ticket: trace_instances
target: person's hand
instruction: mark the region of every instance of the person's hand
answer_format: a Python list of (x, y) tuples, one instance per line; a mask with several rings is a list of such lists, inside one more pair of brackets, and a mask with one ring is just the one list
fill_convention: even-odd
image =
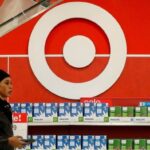
[(22, 137), (20, 136), (13, 136), (8, 138), (8, 142), (12, 147), (17, 148), (23, 148), (27, 143), (23, 141), (22, 142)]

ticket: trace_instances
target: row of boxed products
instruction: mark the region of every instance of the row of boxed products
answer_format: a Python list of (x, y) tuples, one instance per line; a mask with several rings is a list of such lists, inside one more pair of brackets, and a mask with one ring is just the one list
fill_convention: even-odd
[(31, 138), (35, 140), (31, 145), (27, 145), (24, 149), (28, 150), (32, 149), (37, 150), (72, 150), (106, 150), (107, 148), (107, 137), (102, 135), (98, 136), (88, 135), (82, 135), (84, 136), (78, 135), (43, 135), (32, 135), (34, 136), (30, 136), (27, 138)]
[[(133, 106), (127, 107), (123, 107), (119, 106), (113, 107), (108, 107), (108, 103), (81, 103), (77, 102), (79, 103), (33, 103), (35, 104), (29, 103), (11, 103), (11, 105), (13, 112), (24, 113), (24, 112), (28, 114), (29, 122), (48, 121), (52, 122), (65, 121), (75, 121), (79, 122), (88, 121), (101, 121), (99, 122), (109, 121), (108, 116), (111, 117), (150, 117), (150, 107), (145, 106), (131, 107)], [(133, 120), (132, 118), (131, 121)]]
[(134, 150), (149, 150), (150, 148), (150, 139), (107, 139), (107, 137), (103, 135), (96, 135), (98, 136), (90, 135), (86, 135), (80, 136), (82, 135), (57, 135), (59, 136), (53, 135), (35, 135), (31, 137), (36, 141), (31, 144), (31, 145), (26, 146), (26, 150), (34, 149), (35, 150), (58, 150)]
[(27, 113), (28, 115), (29, 122), (35, 122), (42, 121), (42, 118), (45, 122), (47, 120), (51, 122), (66, 121), (72, 121), (83, 122), (84, 119), (87, 120), (90, 118), (92, 119), (98, 117), (108, 117), (108, 104), (104, 103), (81, 103), (77, 102), (79, 103), (33, 103), (35, 104), (29, 103), (11, 103), (12, 110), (13, 112), (22, 113)]

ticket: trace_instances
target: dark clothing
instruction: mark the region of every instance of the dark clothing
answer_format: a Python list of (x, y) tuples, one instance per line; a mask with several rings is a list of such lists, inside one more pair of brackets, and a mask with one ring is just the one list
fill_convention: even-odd
[(12, 125), (12, 113), (10, 104), (6, 101), (0, 99), (0, 150), (14, 150), (14, 148), (8, 144), (8, 137), (9, 137), (13, 136)]

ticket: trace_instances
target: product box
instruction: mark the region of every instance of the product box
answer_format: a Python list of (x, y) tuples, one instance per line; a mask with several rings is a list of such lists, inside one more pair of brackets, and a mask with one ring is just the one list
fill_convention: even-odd
[(150, 107), (150, 102), (140, 102), (140, 106), (143, 106)]
[(45, 135), (44, 138), (44, 150), (56, 150), (56, 135)]
[(82, 138), (82, 150), (94, 150), (94, 136), (92, 135), (83, 135)]
[(121, 143), (120, 139), (109, 139), (108, 142), (108, 149), (111, 150), (120, 150), (121, 148)]
[(133, 148), (133, 139), (122, 139), (121, 142), (121, 150), (132, 150)]
[(44, 136), (42, 135), (33, 135), (32, 138), (33, 139), (36, 141), (32, 143), (32, 149), (37, 150), (44, 150)]
[(96, 117), (98, 122), (104, 122), (106, 117), (108, 117), (108, 103), (96, 103)]
[(148, 115), (148, 107), (146, 106), (141, 106), (140, 109), (140, 114), (141, 112), (140, 116), (143, 117), (147, 117)]
[(57, 150), (69, 150), (69, 135), (58, 135), (57, 138)]
[(148, 115), (148, 107), (144, 106), (139, 106), (141, 107), (135, 107), (135, 116), (138, 117), (147, 117)]
[(125, 117), (134, 117), (134, 107), (130, 106), (131, 107), (122, 107), (122, 116)]
[(33, 114), (32, 116), (33, 112), (32, 107), (32, 103), (21, 103), (21, 113), (27, 113), (28, 117), (28, 122), (33, 122)]
[(56, 103), (46, 103), (45, 106), (45, 117), (47, 118), (48, 122), (58, 122), (58, 110), (57, 112), (58, 108), (57, 110), (58, 106), (58, 104)]
[(70, 111), (71, 115), (71, 121), (74, 122), (83, 122), (83, 103), (78, 102), (76, 103), (71, 103), (71, 113)]
[(59, 103), (58, 114), (58, 122), (69, 122), (70, 120), (70, 105), (71, 107), (70, 103)]
[(12, 112), (15, 113), (20, 113), (21, 112), (21, 108), (20, 103), (13, 103), (9, 104), (11, 105)]
[(45, 103), (34, 103), (33, 108), (33, 122), (45, 122)]
[(102, 135), (100, 136), (95, 136), (94, 139), (94, 150), (107, 150), (107, 137)]
[(69, 150), (81, 150), (81, 136), (79, 135), (72, 135), (70, 136), (69, 145)]
[(95, 121), (96, 117), (96, 103), (84, 103), (83, 116), (84, 114), (84, 122), (91, 122)]
[(146, 143), (147, 143), (146, 139), (135, 139), (134, 142), (134, 150), (147, 150), (146, 147), (147, 149)]
[(112, 117), (121, 117), (122, 115), (122, 107), (121, 106), (118, 106), (114, 107), (109, 107), (109, 116)]
[(150, 139), (147, 139), (146, 141), (147, 147), (147, 149), (145, 150), (150, 150)]
[(150, 117), (150, 107), (148, 107), (148, 117)]

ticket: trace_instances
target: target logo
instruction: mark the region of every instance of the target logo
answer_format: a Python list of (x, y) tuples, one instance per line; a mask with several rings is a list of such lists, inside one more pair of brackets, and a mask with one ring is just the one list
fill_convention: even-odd
[[(29, 57), (30, 65), (36, 77), (41, 84), (47, 89), (51, 92), (61, 97), (72, 99), (79, 99), (82, 97), (93, 97), (102, 93), (111, 87), (117, 80), (120, 76), (122, 72), (125, 65), (126, 59), (127, 49), (125, 37), (123, 32), (120, 26), (114, 17), (105, 10), (95, 5), (89, 3), (81, 2), (68, 2), (70, 3), (65, 3), (54, 8), (49, 11), (42, 17), (40, 19), (35, 26), (30, 37), (29, 46)], [(51, 69), (48, 65), (45, 56), (45, 46), (46, 40), (50, 32), (58, 25), (62, 22), (74, 18), (84, 19), (92, 22), (102, 28), (106, 35), (109, 41), (110, 47), (110, 57), (108, 63), (103, 71), (97, 76), (93, 79), (82, 83), (77, 83), (66, 81), (57, 76)], [(86, 67), (91, 64), (96, 56), (96, 51), (95, 46), (92, 40), (85, 36), (79, 35), (71, 37), (64, 43), (63, 50), (63, 57), (67, 64), (77, 69)]]

